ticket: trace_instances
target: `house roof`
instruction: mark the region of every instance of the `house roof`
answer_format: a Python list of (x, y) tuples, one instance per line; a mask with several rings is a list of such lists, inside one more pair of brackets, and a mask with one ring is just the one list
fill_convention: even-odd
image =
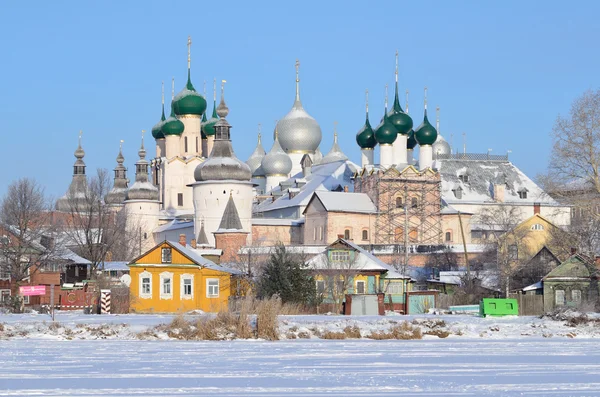
[(129, 267), (127, 266), (128, 262), (124, 261), (107, 261), (102, 264), (102, 268), (99, 270), (106, 271), (129, 271)]
[[(494, 160), (444, 159), (436, 161), (442, 180), (442, 197), (448, 204), (471, 203), (483, 203), (496, 201), (493, 195), (494, 184), (501, 184), (505, 185), (504, 202), (516, 205), (531, 205), (535, 203), (550, 206), (559, 206), (560, 204), (546, 193), (519, 169), (508, 160), (500, 161)], [(456, 198), (452, 191), (460, 187), (463, 191), (461, 199)], [(523, 199), (519, 198), (519, 191), (527, 190), (527, 198)], [(468, 183), (458, 178), (462, 175), (468, 175)]]
[[(480, 281), (481, 287), (494, 291), (498, 291), (499, 279), (498, 273), (493, 271), (472, 271), (471, 274), (472, 277)], [(439, 271), (439, 282), (446, 284), (458, 285), (462, 285), (463, 278), (466, 274), (466, 270), (461, 270), (457, 271)]]
[(315, 199), (319, 200), (328, 212), (368, 213), (377, 213), (377, 209), (367, 194), (363, 193), (340, 192), (322, 191), (316, 191), (308, 202), (307, 207)]
[[(154, 250), (166, 243), (172, 248), (176, 250), (186, 257), (195, 264), (199, 266), (204, 268), (208, 268), (213, 270), (225, 272), (232, 274), (241, 274), (242, 272), (236, 269), (229, 268), (215, 263), (205, 258), (190, 248), (183, 246), (177, 242), (169, 241), (163, 241), (144, 253), (127, 264), (130, 265), (135, 265), (138, 260), (149, 253), (149, 252)], [(169, 266), (169, 264), (161, 264), (165, 266)]]
[(586, 258), (578, 254), (574, 254), (550, 272), (542, 279), (543, 281), (564, 280), (574, 280), (589, 279), (590, 278), (589, 263)]
[[(305, 178), (305, 183), (301, 186), (297, 186), (296, 180), (303, 175), (299, 174), (293, 176), (284, 182), (284, 185), (299, 188), (298, 193), (291, 198), (287, 194), (283, 194), (274, 201), (266, 200), (256, 206), (253, 212), (267, 212), (280, 209), (295, 207), (306, 206), (313, 195), (314, 191), (330, 191), (342, 186), (348, 186), (352, 191), (353, 187), (352, 178), (358, 167), (350, 161), (338, 161), (332, 163), (313, 165), (311, 170), (311, 174)], [(281, 187), (277, 187), (272, 190), (276, 193), (281, 191)]]
[(310, 259), (307, 263), (311, 268), (323, 270), (326, 269), (334, 269), (327, 256), (327, 249), (337, 244), (342, 244), (359, 253), (352, 264), (348, 264), (348, 270), (373, 271), (378, 271), (386, 274), (386, 279), (397, 278), (404, 278), (408, 279), (411, 277), (403, 275), (393, 267), (387, 264), (364, 249), (350, 241), (340, 238), (325, 248), (325, 251)]

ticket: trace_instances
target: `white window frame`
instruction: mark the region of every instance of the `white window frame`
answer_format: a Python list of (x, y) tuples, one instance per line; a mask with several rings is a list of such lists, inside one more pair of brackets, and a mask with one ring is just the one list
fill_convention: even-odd
[(544, 230), (544, 226), (541, 224), (537, 223), (531, 226), (531, 230), (538, 231), (542, 231)]
[(23, 296), (23, 303), (28, 305), (29, 303), (30, 305), (30, 297), (28, 296)]
[[(206, 294), (207, 298), (217, 298), (219, 297), (220, 287), (220, 280), (217, 278), (207, 278), (206, 281)], [(214, 284), (215, 280), (216, 282), (216, 295), (214, 292), (215, 285)], [(211, 285), (211, 282), (213, 282), (213, 285)]]
[[(171, 272), (162, 272), (159, 277), (160, 279), (160, 288), (159, 286), (160, 292), (160, 299), (173, 299), (173, 291), (174, 287), (173, 278), (173, 273)], [(167, 293), (164, 292), (164, 289), (165, 281), (169, 280), (169, 292)]]
[[(564, 290), (559, 289), (555, 290), (555, 306), (561, 306), (565, 305), (565, 297), (566, 295), (565, 290)], [(561, 299), (559, 301), (559, 297), (560, 295)]]
[(10, 270), (0, 270), (0, 280), (6, 280), (10, 281), (11, 277), (11, 273)]
[(5, 299), (5, 297), (10, 297), (11, 295), (11, 290), (9, 289), (0, 289), (0, 302), (3, 302)]
[[(363, 280), (357, 280), (355, 284), (355, 293), (358, 294), (365, 294), (367, 293), (366, 286), (366, 282)], [(362, 284), (362, 292), (359, 292), (358, 284)]]
[[(148, 272), (149, 271), (145, 271), (139, 274), (139, 297), (142, 299), (151, 299), (152, 297), (152, 286), (153, 280), (152, 273)], [(149, 293), (144, 293), (143, 286), (144, 286), (143, 282), (144, 278), (148, 278), (149, 280)]]
[[(182, 274), (180, 278), (180, 299), (185, 300), (189, 300), (193, 299), (194, 295), (194, 275), (192, 274)], [(185, 283), (186, 279), (190, 281), (190, 294), (186, 294), (185, 291)]]
[(350, 262), (350, 251), (344, 250), (337, 250), (331, 252), (331, 261), (335, 262), (348, 263)]
[[(172, 263), (172, 251), (171, 247), (162, 247), (161, 250), (161, 263)], [(169, 256), (168, 260), (165, 259), (165, 252), (169, 252)]]

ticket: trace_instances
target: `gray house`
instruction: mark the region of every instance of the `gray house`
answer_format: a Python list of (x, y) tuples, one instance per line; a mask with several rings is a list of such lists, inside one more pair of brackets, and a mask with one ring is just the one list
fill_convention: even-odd
[(543, 278), (544, 311), (549, 312), (560, 307), (577, 307), (586, 302), (596, 302), (598, 295), (598, 286), (595, 266), (586, 258), (578, 254), (575, 254), (562, 263)]

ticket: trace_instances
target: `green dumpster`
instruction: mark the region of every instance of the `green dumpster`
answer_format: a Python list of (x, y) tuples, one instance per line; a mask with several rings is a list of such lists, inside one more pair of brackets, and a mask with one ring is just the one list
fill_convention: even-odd
[(492, 316), (518, 315), (518, 303), (516, 299), (500, 298), (483, 298), (480, 303), (480, 313), (481, 317)]

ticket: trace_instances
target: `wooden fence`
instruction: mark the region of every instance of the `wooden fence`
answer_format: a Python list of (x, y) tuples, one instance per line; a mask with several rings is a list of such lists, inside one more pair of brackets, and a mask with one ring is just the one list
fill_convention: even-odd
[(513, 294), (509, 294), (509, 298), (517, 299), (519, 307), (519, 315), (540, 315), (544, 314), (544, 302), (543, 295), (533, 295)]

